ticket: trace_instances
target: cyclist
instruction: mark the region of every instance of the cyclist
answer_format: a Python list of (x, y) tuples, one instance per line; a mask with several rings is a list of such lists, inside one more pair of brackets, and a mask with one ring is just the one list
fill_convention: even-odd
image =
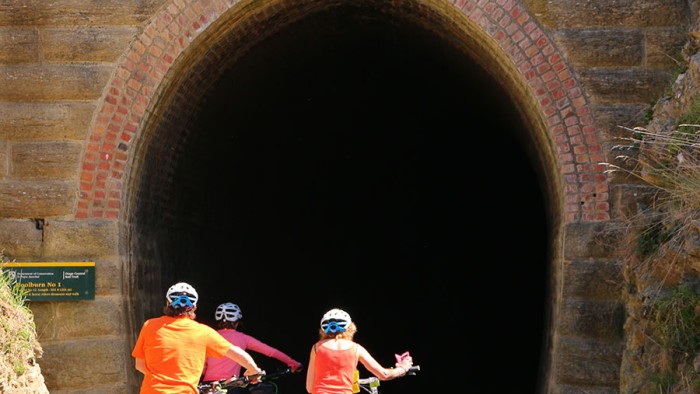
[[(206, 356), (227, 357), (247, 367), (246, 374), (259, 374), (264, 373), (256, 364), (251, 356), (241, 348), (228, 342), (212, 328), (195, 320), (198, 297), (196, 290), (186, 282), (179, 282), (170, 287), (166, 293), (166, 303), (163, 316), (146, 320), (143, 325), (132, 353), (135, 360), (135, 368), (145, 375), (140, 390), (140, 394), (165, 393), (198, 393), (198, 385)], [(254, 378), (251, 383), (259, 382)]]
[[(286, 354), (279, 350), (239, 330), (239, 326), (243, 317), (241, 309), (239, 306), (230, 302), (226, 302), (217, 306), (214, 317), (217, 323), (218, 332), (231, 343), (247, 351), (253, 351), (278, 360), (288, 366), (292, 372), (297, 372), (302, 369), (303, 365)], [(241, 369), (241, 365), (235, 361), (225, 358), (220, 358), (208, 357), (207, 356), (201, 381), (206, 382), (216, 381), (222, 379), (228, 379), (234, 376), (239, 376)], [(261, 390), (264, 384), (255, 385), (256, 389)]]
[(348, 313), (341, 309), (334, 308), (325, 313), (321, 320), (319, 335), (319, 341), (312, 346), (307, 370), (306, 385), (307, 392), (313, 394), (348, 394), (353, 393), (353, 385), (358, 362), (362, 364), (368, 371), (382, 381), (404, 376), (413, 364), (411, 356), (406, 356), (392, 368), (384, 368), (376, 361), (364, 347), (352, 340), (358, 328)]

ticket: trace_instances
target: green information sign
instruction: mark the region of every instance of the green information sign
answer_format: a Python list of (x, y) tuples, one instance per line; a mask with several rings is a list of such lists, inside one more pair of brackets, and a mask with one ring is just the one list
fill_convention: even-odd
[(27, 290), (26, 301), (56, 301), (79, 300), (94, 300), (95, 286), (95, 262), (8, 262), (0, 265), (15, 282), (15, 286), (20, 286)]

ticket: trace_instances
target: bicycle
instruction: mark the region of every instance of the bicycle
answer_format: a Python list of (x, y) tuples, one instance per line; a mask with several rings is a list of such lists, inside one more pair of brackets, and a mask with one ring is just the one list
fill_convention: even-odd
[[(303, 368), (293, 372), (290, 368), (286, 368), (270, 374), (264, 372), (261, 374), (234, 376), (228, 379), (223, 379), (211, 382), (203, 382), (198, 385), (199, 394), (223, 394), (231, 390), (238, 388), (247, 388), (251, 394), (278, 394), (278, 387), (275, 380), (287, 375), (300, 372)], [(260, 383), (250, 384), (254, 379), (259, 379)]]
[[(382, 381), (373, 376), (368, 378), (358, 378), (353, 391), (354, 393), (358, 393), (363, 390), (368, 393), (373, 394), (380, 394), (379, 387)], [(416, 375), (419, 370), (420, 372), (420, 365), (415, 365), (409, 368), (405, 376), (412, 375)]]

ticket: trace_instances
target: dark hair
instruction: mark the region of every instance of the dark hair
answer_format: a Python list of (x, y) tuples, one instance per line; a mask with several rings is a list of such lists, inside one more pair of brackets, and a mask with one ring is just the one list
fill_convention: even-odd
[(175, 317), (186, 316), (193, 320), (197, 317), (195, 313), (196, 307), (174, 307), (170, 304), (167, 304), (163, 309), (163, 313), (168, 316)]
[(219, 329), (238, 329), (240, 322), (240, 320), (234, 322), (222, 320), (217, 323)]

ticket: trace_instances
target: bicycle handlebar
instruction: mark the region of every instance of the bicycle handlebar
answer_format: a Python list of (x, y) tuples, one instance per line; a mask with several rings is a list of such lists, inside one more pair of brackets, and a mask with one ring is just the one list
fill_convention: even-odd
[[(358, 379), (357, 383), (361, 385), (372, 385), (370, 384), (379, 382), (378, 378), (373, 376), (373, 377), (366, 378), (362, 378)], [(416, 375), (420, 370), (420, 365), (414, 365), (408, 369), (405, 376), (408, 375)]]
[(416, 375), (420, 370), (420, 365), (417, 365), (413, 366), (408, 369), (406, 374), (409, 375)]
[(303, 363), (298, 370), (292, 372), (292, 369), (288, 367), (284, 369), (282, 369), (272, 373), (265, 373), (262, 377), (261, 375), (261, 380), (264, 381), (273, 380), (283, 376), (291, 374), (298, 373), (302, 371), (304, 367)]
[(258, 374), (238, 376), (234, 376), (228, 379), (223, 379), (216, 381), (210, 382), (200, 383), (198, 387), (200, 393), (213, 393), (228, 389), (237, 388), (243, 388), (248, 386), (253, 380), (260, 379), (266, 374), (262, 373), (263, 374)]
[(246, 388), (253, 380), (257, 379), (262, 382), (264, 381), (273, 380), (286, 375), (299, 372), (303, 369), (303, 364), (301, 369), (294, 371), (289, 368), (284, 369), (268, 374), (264, 371), (259, 374), (255, 374), (238, 376), (234, 376), (228, 379), (223, 379), (211, 382), (200, 383), (198, 387), (200, 392), (203, 393), (217, 392), (218, 390), (222, 390), (236, 388)]

